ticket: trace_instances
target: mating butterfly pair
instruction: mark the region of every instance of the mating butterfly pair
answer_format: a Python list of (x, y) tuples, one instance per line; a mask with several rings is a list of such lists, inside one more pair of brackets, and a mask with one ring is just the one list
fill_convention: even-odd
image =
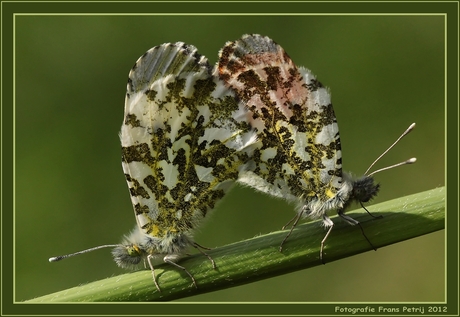
[[(329, 228), (321, 244), (320, 258), (323, 258), (323, 245), (334, 224), (326, 213), (334, 208), (342, 219), (353, 225), (360, 225), (358, 221), (344, 214), (344, 210), (352, 201), (367, 202), (378, 193), (379, 185), (374, 183), (371, 174), (355, 180), (342, 171), (341, 147), (338, 126), (331, 102), (330, 94), (308, 69), (296, 66), (282, 48), (269, 38), (258, 35), (246, 35), (234, 42), (228, 42), (220, 52), (217, 67), (212, 67), (204, 56), (200, 55), (195, 47), (181, 42), (164, 44), (153, 48), (140, 57), (130, 72), (127, 88), (124, 118), (120, 135), (122, 146), (122, 165), (129, 189), (137, 223), (134, 230), (122, 244), (101, 246), (66, 256), (54, 257), (49, 261), (57, 261), (67, 257), (105, 247), (114, 247), (112, 253), (118, 266), (130, 268), (146, 260), (152, 271), (153, 279), (158, 290), (154, 267), (159, 262), (167, 262), (185, 271), (196, 285), (194, 277), (183, 267), (176, 263), (185, 253), (192, 245), (214, 262), (193, 239), (193, 232), (236, 181), (273, 196), (285, 199), (298, 205), (292, 229), (302, 217), (322, 218), (324, 226)], [(413, 163), (416, 159), (412, 159), (400, 164)], [(400, 138), (413, 128), (413, 124)]]

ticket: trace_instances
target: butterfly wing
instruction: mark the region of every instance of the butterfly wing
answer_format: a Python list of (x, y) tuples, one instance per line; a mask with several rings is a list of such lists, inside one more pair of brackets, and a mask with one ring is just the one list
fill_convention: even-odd
[(218, 66), (219, 76), (238, 96), (246, 105), (250, 112), (249, 116), (251, 123), (257, 130), (261, 143), (252, 156), (256, 167), (239, 179), (240, 182), (272, 195), (295, 201), (302, 205), (308, 204), (311, 213), (318, 211), (318, 217), (323, 210), (319, 206), (334, 197), (342, 185), (341, 147), (337, 122), (332, 106), (329, 93), (309, 70), (297, 67), (283, 49), (269, 38), (258, 35), (246, 35), (234, 42), (228, 42), (220, 52)]
[(181, 42), (165, 44), (152, 48), (139, 58), (129, 75), (125, 105), (125, 113), (120, 135), (122, 146), (122, 164), (130, 192), (138, 225), (145, 234), (161, 238), (169, 234), (188, 232), (195, 228), (201, 220), (225, 194), (248, 159), (251, 145), (256, 140), (244, 114), (244, 106), (237, 102), (232, 92), (216, 77), (212, 75), (212, 70), (206, 58), (198, 54), (195, 47)]

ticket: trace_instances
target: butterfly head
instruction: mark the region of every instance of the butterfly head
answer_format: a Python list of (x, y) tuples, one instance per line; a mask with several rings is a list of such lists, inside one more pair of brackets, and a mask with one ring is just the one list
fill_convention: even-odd
[(352, 190), (350, 194), (350, 200), (354, 200), (360, 202), (368, 202), (377, 195), (378, 191), (379, 191), (380, 185), (374, 181), (373, 177), (369, 176), (364, 176), (360, 178), (353, 181)]

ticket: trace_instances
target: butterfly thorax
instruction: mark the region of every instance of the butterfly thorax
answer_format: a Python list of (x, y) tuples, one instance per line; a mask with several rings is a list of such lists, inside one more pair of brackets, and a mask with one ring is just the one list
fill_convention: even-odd
[(339, 187), (328, 187), (324, 186), (319, 188), (318, 192), (314, 195), (309, 196), (306, 194), (298, 196), (297, 205), (297, 210), (304, 212), (305, 217), (316, 219), (323, 217), (328, 211), (333, 210), (343, 209), (346, 205), (350, 198), (350, 195), (353, 189), (353, 183), (346, 177), (339, 177)]
[(319, 218), (331, 210), (340, 210), (344, 211), (352, 202), (357, 202), (362, 203), (367, 202), (377, 195), (380, 185), (375, 183), (373, 178), (368, 176), (363, 176), (354, 180), (351, 175), (347, 173), (343, 173), (340, 181), (341, 185), (331, 197), (318, 196), (307, 198), (299, 199), (298, 204), (298, 210), (303, 210), (306, 216), (312, 218)]

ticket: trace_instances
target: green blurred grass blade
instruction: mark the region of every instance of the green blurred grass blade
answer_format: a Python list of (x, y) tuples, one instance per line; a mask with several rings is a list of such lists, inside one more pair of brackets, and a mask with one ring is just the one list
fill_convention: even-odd
[[(288, 231), (279, 231), (211, 250), (208, 254), (216, 261), (217, 269), (213, 270), (210, 261), (205, 257), (199, 254), (184, 259), (179, 263), (190, 271), (197, 281), (198, 289), (193, 286), (189, 277), (183, 272), (167, 264), (160, 265), (156, 269), (158, 283), (162, 289), (161, 294), (156, 290), (150, 270), (146, 270), (120, 275), (33, 299), (26, 302), (50, 302), (139, 301), (170, 300), (231, 287), (323, 264), (319, 260), (320, 243), (326, 232), (316, 221), (298, 226), (286, 242), (283, 252), (279, 253), (279, 246)], [(368, 238), (378, 248), (443, 229), (445, 225), (445, 188), (442, 187), (374, 205), (370, 209), (374, 215), (383, 215), (382, 219), (373, 219), (362, 210), (352, 211), (347, 214), (360, 221)], [(333, 219), (336, 224), (325, 244), (324, 259), (326, 263), (371, 250), (370, 246), (357, 227), (352, 227), (333, 216)]]

